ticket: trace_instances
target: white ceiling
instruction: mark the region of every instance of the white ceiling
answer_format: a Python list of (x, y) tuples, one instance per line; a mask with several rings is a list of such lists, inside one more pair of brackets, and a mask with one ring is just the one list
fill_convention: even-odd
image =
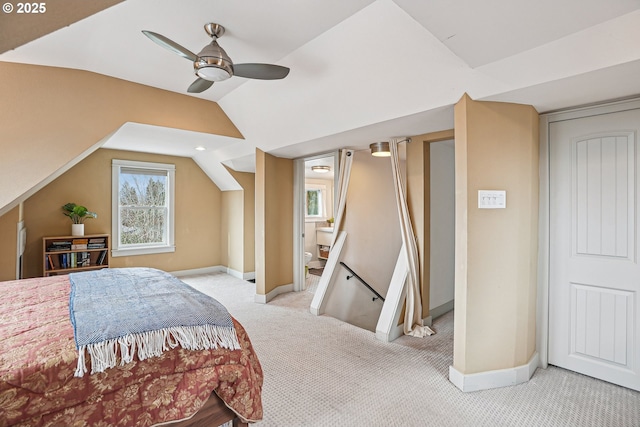
[[(640, 94), (640, 0), (494, 0), (482, 3), (476, 0), (322, 0), (183, 0), (179, 2), (171, 0), (128, 0), (0, 56), (0, 60), (83, 69), (181, 93), (195, 80), (190, 62), (152, 43), (140, 30), (156, 31), (196, 53), (210, 41), (202, 26), (209, 21), (224, 25), (227, 31), (219, 41), (235, 63), (268, 62), (292, 68), (285, 80), (263, 81), (233, 77), (196, 96), (218, 102), (246, 140), (131, 124), (119, 129), (103, 146), (193, 157), (222, 189), (238, 188), (221, 163), (238, 170), (252, 171), (255, 148), (283, 157), (303, 157), (344, 147), (360, 149), (373, 142), (396, 136), (413, 135), (453, 128), (453, 106), (465, 92), (473, 98), (530, 104), (542, 112)], [(206, 147), (206, 151), (191, 150), (197, 146)]]

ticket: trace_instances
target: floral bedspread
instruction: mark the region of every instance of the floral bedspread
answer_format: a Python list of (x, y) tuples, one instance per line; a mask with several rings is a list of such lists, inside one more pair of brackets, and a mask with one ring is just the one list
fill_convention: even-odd
[(74, 377), (78, 357), (69, 316), (69, 278), (64, 276), (0, 282), (0, 426), (18, 425), (23, 426), (111, 426), (126, 425), (146, 426), (189, 417), (202, 407), (213, 390), (243, 421), (254, 422), (262, 419), (261, 389), (263, 380), (262, 369), (244, 328), (233, 318), (241, 349), (231, 351), (226, 349), (194, 351), (177, 348), (145, 361), (135, 361), (97, 374)]

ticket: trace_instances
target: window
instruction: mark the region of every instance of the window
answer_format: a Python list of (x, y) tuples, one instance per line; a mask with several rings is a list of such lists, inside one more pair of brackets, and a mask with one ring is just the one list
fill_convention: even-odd
[(318, 217), (322, 216), (322, 191), (318, 189), (309, 190), (309, 188), (306, 192), (306, 215), (310, 217)]
[(112, 233), (114, 237), (112, 256), (125, 256), (171, 252), (175, 251), (174, 240), (174, 185), (175, 165), (121, 160), (112, 159)]
[(307, 182), (305, 186), (305, 215), (308, 220), (313, 221), (323, 220), (327, 218), (327, 208), (328, 204), (327, 195), (327, 186), (324, 184), (320, 184)]

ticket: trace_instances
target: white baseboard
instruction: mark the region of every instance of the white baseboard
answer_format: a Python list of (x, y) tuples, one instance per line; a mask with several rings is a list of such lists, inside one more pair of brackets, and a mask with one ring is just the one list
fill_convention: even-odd
[(173, 276), (179, 277), (202, 274), (221, 273), (225, 273), (237, 278), (245, 280), (250, 280), (255, 279), (255, 272), (251, 272), (243, 273), (225, 266), (219, 265), (215, 266), (193, 269), (176, 271), (170, 272)]
[(263, 294), (256, 294), (254, 301), (257, 303), (263, 304), (267, 303), (280, 294), (289, 292), (293, 292), (294, 288), (293, 284), (288, 284), (286, 285), (282, 285), (277, 287), (265, 295)]
[(250, 272), (244, 273), (227, 267), (226, 269), (226, 273), (234, 277), (239, 278), (243, 280), (250, 280), (255, 279), (255, 270), (254, 272)]
[(454, 310), (454, 300), (452, 300), (448, 302), (441, 305), (437, 307), (435, 307), (429, 310), (429, 312), (432, 318), (435, 319), (453, 310)]
[(451, 365), (449, 369), (449, 380), (457, 387), (464, 392), (470, 392), (489, 389), (517, 385), (529, 381), (538, 366), (539, 355), (536, 351), (527, 363), (517, 367), (506, 369), (483, 372), (471, 374), (464, 374), (458, 371)]
[(173, 276), (179, 277), (193, 275), (201, 274), (220, 273), (218, 272), (226, 273), (227, 269), (225, 266), (219, 265), (215, 266), (193, 269), (187, 270), (174, 271), (170, 272)]

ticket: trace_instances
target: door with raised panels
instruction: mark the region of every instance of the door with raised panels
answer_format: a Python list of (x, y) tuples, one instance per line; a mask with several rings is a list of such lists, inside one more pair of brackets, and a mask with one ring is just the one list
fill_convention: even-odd
[(550, 196), (549, 333), (549, 363), (640, 391), (640, 269), (638, 264), (637, 231), (639, 185), (638, 172), (638, 135), (640, 131), (640, 109), (562, 121), (550, 124)]

